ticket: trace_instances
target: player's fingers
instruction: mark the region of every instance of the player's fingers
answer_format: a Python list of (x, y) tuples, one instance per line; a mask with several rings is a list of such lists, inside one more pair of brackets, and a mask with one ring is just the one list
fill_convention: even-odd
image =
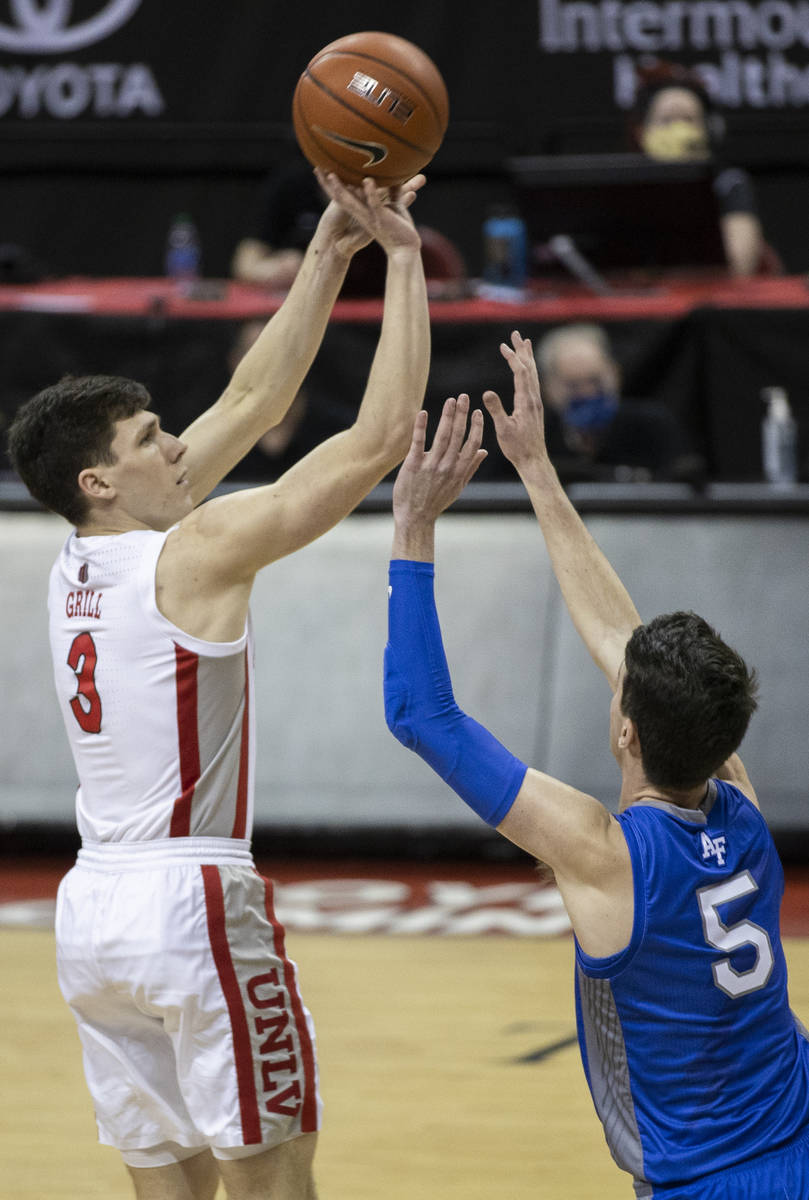
[(482, 461), (486, 456), (486, 451), (481, 448), (484, 426), (483, 412), (479, 409), (474, 409), (469, 419), (469, 431), (458, 456), (456, 468), (462, 480), (462, 484), (464, 488), (476, 471)]
[(488, 390), (483, 393), (482, 399), (485, 406), (492, 418), (496, 428), (506, 417), (506, 412), (502, 402), (498, 394), (492, 390)]
[(431, 453), (439, 461), (446, 452), (451, 437), (457, 403), (456, 397), (450, 397), (445, 401), (442, 411), (441, 417), (432, 442)]
[(469, 395), (461, 392), (457, 398), (454, 416), (450, 432), (450, 436), (447, 448), (447, 452), (451, 460), (457, 456), (463, 444), (466, 433), (469, 408)]
[(391, 189), (392, 203), (400, 203), (403, 207), (407, 208), (411, 207), (417, 197), (417, 193), (426, 184), (426, 177), (422, 174), (418, 174), (398, 187)]
[(319, 184), (332, 198), (347, 197), (351, 197), (352, 193), (350, 188), (337, 175), (332, 172), (327, 172), (316, 166), (314, 172)]
[(418, 461), (423, 457), (426, 439), (426, 432), (428, 416), (426, 410), (420, 410), (415, 419), (411, 442), (407, 457), (411, 462)]
[(517, 355), (514, 349), (505, 342), (500, 344), (500, 352), (513, 370), (518, 360)]
[(511, 337), (518, 340), (514, 343), (518, 356), (523, 364), (530, 370), (535, 371), (536, 367), (532, 344), (530, 338), (523, 338), (516, 330)]
[(483, 414), (478, 408), (471, 413), (468, 432), (459, 453), (459, 458), (466, 466), (474, 459), (481, 446), (483, 434)]
[(365, 177), (362, 182), (362, 190), (364, 198), (371, 208), (378, 209), (388, 203), (390, 199), (390, 189), (386, 187), (381, 187), (376, 184), (374, 180), (369, 177)]
[(325, 173), (316, 168), (315, 172), (322, 187), (331, 200), (335, 201), (343, 210), (365, 227), (368, 223), (368, 217), (369, 207), (360, 188), (346, 184), (331, 172)]
[(475, 453), (474, 458), (472, 459), (467, 472), (464, 478), (464, 487), (467, 485), (477, 471), (479, 467), (488, 455), (486, 449), (478, 448)]

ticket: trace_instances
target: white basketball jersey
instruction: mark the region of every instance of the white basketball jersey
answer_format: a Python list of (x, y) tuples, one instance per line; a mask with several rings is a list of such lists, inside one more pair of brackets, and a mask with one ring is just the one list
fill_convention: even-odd
[(248, 627), (238, 642), (210, 643), (185, 634), (158, 611), (155, 592), (155, 569), (168, 533), (144, 530), (117, 535), (81, 538), (71, 533), (51, 571), (49, 591), (50, 634), (56, 688), (80, 783), (77, 795), (77, 823), (82, 838), (91, 841), (139, 841), (187, 836), (250, 838), (253, 817), (254, 723), (252, 716), (252, 645)]

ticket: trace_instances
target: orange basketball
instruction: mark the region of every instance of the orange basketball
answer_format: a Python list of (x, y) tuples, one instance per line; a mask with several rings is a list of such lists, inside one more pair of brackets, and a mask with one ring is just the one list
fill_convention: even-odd
[(293, 120), (296, 137), (304, 155), (314, 165), (338, 175), (345, 182), (357, 184), (367, 175), (381, 186), (392, 186), (408, 180), (431, 160), (441, 144), (448, 122), (449, 108), (446, 87), (436, 66), (421, 49), (401, 37), (379, 32), (363, 32), (346, 36), (327, 45), (312, 59), (298, 81), (293, 98)]

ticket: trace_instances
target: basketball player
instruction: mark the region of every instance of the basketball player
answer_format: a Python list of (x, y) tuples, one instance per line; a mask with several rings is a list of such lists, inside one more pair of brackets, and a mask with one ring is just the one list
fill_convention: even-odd
[(431, 451), (425, 452), (426, 413), (421, 414), (392, 495), (395, 521), (385, 679), (386, 718), (396, 737), (423, 757), (485, 821), (553, 869), (575, 933), (577, 1019), (581, 1054), (593, 1099), (614, 1159), (633, 1176), (636, 1197), (687, 1200), (805, 1200), (809, 1195), (809, 1038), (789, 1008), (786, 967), (778, 930), (783, 873), (748, 775), (736, 753), (755, 705), (754, 678), (738, 655), (698, 616), (680, 611), (642, 625), (632, 601), (567, 499), (545, 452), (541, 398), (531, 344), (516, 333), (502, 351), (515, 376), (514, 408), (508, 415), (495, 392), (483, 394), (501, 448), (520, 473), (538, 518), (555, 573), (574, 624), (613, 689), (608, 737), (622, 774), (619, 814), (613, 817), (597, 800), (520, 762), (455, 704), (433, 597), (434, 526), (438, 514), (455, 499), (481, 460), (482, 413), (476, 412), (465, 440), (468, 397), (447, 401)]
[[(313, 1030), (273, 907), (272, 886), (255, 872), (250, 855), (254, 746), (248, 600), (257, 570), (311, 542), (341, 519), (403, 458), (428, 376), (429, 324), (419, 239), (408, 211), (422, 176), (389, 197), (371, 182), (350, 190), (330, 176), (320, 181), (332, 197), (285, 303), (238, 366), (223, 396), (178, 438), (163, 430), (143, 386), (130, 380), (104, 377), (68, 378), (30, 400), (17, 415), (9, 440), (16, 467), (35, 497), (76, 525), (50, 574), (49, 610), (56, 686), (80, 780), (77, 809), (82, 848), (57, 897), (57, 946), (60, 986), (77, 1020), (101, 1141), (120, 1148), (139, 1200), (212, 1200), (220, 1177), (231, 1200), (312, 1200), (311, 1167), (320, 1115)], [(278, 423), (297, 392), (319, 344), (351, 254), (373, 236), (387, 253), (384, 318), (364, 397), (353, 426), (321, 444), (273, 484), (200, 502), (268, 428)]]

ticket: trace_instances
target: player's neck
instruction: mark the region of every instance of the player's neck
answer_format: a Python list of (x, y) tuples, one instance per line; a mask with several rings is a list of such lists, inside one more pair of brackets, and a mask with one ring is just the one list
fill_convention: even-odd
[(687, 789), (664, 789), (654, 786), (641, 771), (635, 778), (628, 778), (625, 773), (622, 783), (620, 803), (620, 812), (635, 803), (652, 800), (666, 802), (681, 808), (695, 810), (703, 803), (707, 794), (707, 780), (694, 787)]
[(78, 537), (114, 536), (133, 531), (152, 528), (152, 526), (136, 520), (126, 513), (112, 512), (101, 514), (89, 514), (87, 519), (75, 528)]

